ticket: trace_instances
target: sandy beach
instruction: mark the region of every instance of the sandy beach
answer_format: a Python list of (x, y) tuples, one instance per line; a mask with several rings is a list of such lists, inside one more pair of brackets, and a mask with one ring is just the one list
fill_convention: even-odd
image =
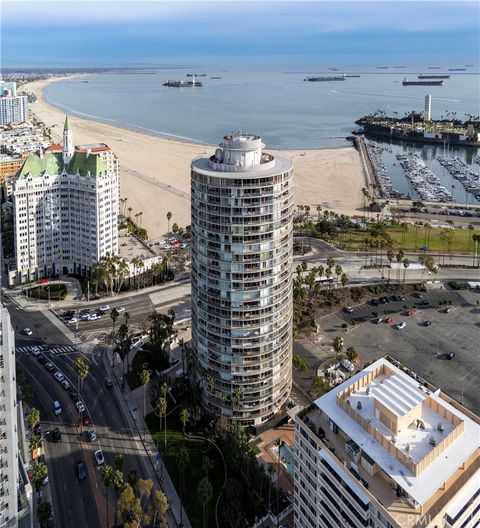
[[(190, 224), (190, 163), (193, 158), (214, 153), (215, 146), (187, 143), (142, 133), (70, 115), (69, 120), (73, 133), (75, 144), (84, 144), (102, 142), (110, 146), (118, 157), (120, 170), (121, 196), (128, 198), (126, 207), (132, 207), (132, 215), (142, 211), (142, 226), (146, 228), (150, 238), (158, 238), (167, 232), (167, 211), (172, 212), (172, 221), (181, 226)], [(267, 149), (272, 154), (294, 159), (295, 204), (311, 205), (313, 210), (319, 205), (324, 208), (351, 215), (356, 213), (362, 206), (362, 188), (366, 184), (359, 153), (352, 147), (332, 149), (275, 151)], [(60, 141), (65, 115), (62, 111), (46, 103), (43, 99), (43, 89), (59, 78), (33, 82), (21, 87), (37, 95), (37, 101), (29, 106), (32, 112), (51, 129), (55, 141)], [(261, 135), (261, 130), (250, 131)]]

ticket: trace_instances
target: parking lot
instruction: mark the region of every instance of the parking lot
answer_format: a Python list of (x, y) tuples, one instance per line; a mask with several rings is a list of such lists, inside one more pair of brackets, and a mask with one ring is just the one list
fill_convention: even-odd
[[(305, 359), (311, 368), (305, 375), (296, 375), (296, 381), (305, 388), (306, 379), (314, 376), (318, 367), (326, 360), (334, 356), (331, 345), (335, 336), (342, 336), (345, 342), (344, 349), (353, 345), (360, 356), (360, 363), (370, 362), (386, 354), (390, 355), (422, 377), (441, 389), (475, 412), (480, 414), (480, 391), (478, 387), (480, 380), (480, 311), (477, 307), (480, 302), (480, 294), (470, 291), (437, 290), (422, 294), (420, 299), (407, 294), (404, 301), (393, 301), (375, 306), (364, 304), (356, 306), (351, 314), (343, 310), (319, 319), (319, 333), (294, 345), (294, 353)], [(439, 306), (439, 301), (451, 301), (451, 304)], [(452, 351), (457, 355), (452, 359), (446, 358)], [(402, 321), (406, 324), (402, 330), (397, 327)], [(384, 321), (389, 317), (393, 320), (390, 324)], [(348, 323), (348, 331), (341, 326)], [(452, 306), (447, 314), (446, 307)], [(425, 321), (432, 323), (425, 327)], [(405, 315), (411, 310), (412, 315)], [(356, 324), (352, 326), (353, 319)]]

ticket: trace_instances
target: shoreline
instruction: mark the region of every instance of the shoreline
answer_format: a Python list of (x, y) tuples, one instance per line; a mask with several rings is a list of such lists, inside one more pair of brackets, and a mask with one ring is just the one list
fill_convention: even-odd
[[(132, 206), (132, 214), (142, 211), (142, 227), (146, 227), (150, 239), (164, 236), (167, 231), (168, 222), (166, 218), (167, 211), (172, 212), (172, 222), (184, 227), (190, 224), (190, 164), (193, 158), (213, 154), (216, 145), (170, 137), (155, 132), (124, 127), (116, 122), (105, 122), (71, 113), (69, 117), (75, 144), (106, 143), (115, 153), (119, 162), (121, 196), (128, 198), (127, 208)], [(270, 149), (267, 144), (266, 150), (274, 155), (283, 156), (294, 161), (294, 182), (295, 204), (309, 205), (314, 210), (318, 205), (323, 209), (335, 210), (338, 214), (357, 215), (363, 206), (363, 195), (361, 190), (365, 185), (365, 177), (359, 153), (353, 145), (310, 149)], [(45, 98), (43, 92), (50, 83), (78, 78), (90, 74), (75, 74), (27, 83), (21, 87), (37, 95), (37, 102), (30, 104), (30, 112), (50, 130), (55, 142), (60, 141), (66, 112)]]

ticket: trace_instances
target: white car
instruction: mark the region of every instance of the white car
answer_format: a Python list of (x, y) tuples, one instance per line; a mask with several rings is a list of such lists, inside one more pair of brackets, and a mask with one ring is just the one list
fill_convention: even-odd
[(89, 320), (91, 321), (98, 320), (102, 317), (101, 316), (95, 313), (95, 314), (90, 315)]
[(346, 312), (349, 313), (353, 313), (354, 310), (353, 309), (351, 306), (346, 306), (345, 309)]
[(108, 305), (104, 305), (99, 308), (99, 310), (103, 312), (108, 312), (106, 311), (110, 310), (110, 306), (107, 304)]
[(66, 380), (64, 379), (61, 383), (61, 384), (65, 390), (69, 390), (70, 388), (70, 383)]
[(397, 328), (400, 329), (404, 329), (406, 327), (406, 323), (404, 321), (400, 321), (402, 322), (398, 323)]
[(81, 413), (85, 411), (85, 406), (83, 402), (82, 401), (78, 401), (76, 404), (77, 410)]
[(91, 319), (91, 315), (89, 313), (85, 313), (80, 316), (80, 319), (84, 321), (89, 321)]
[(122, 307), (117, 307), (117, 312), (123, 312), (125, 311), (125, 307), (121, 306)]
[(104, 458), (102, 450), (99, 449), (94, 452), (94, 455), (97, 465), (100, 466), (104, 464)]
[(347, 359), (345, 359), (341, 361), (341, 366), (347, 370), (351, 372), (355, 370), (355, 367), (353, 363)]
[(75, 317), (73, 317), (66, 322), (69, 324), (73, 324), (77, 323), (77, 318)]
[(64, 375), (60, 372), (58, 371), (54, 373), (54, 378), (59, 382), (63, 382), (65, 378), (64, 379)]
[(30, 336), (31, 336), (33, 332), (32, 331), (30, 328), (25, 328), (23, 332), (24, 332), (25, 335)]
[(39, 356), (40, 352), (40, 348), (36, 346), (33, 346), (31, 350), (31, 354), (36, 357)]

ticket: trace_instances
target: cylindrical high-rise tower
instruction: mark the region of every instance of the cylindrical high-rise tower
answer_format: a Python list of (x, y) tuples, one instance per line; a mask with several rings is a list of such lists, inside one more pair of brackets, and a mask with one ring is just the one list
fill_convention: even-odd
[(237, 133), (226, 136), (212, 157), (195, 159), (191, 165), (192, 243), (192, 347), (201, 368), (204, 403), (210, 411), (237, 421), (242, 425), (257, 425), (271, 418), (287, 400), (291, 389), (292, 349), (292, 314), (293, 178), (292, 161), (263, 152), (264, 145), (259, 136)]

